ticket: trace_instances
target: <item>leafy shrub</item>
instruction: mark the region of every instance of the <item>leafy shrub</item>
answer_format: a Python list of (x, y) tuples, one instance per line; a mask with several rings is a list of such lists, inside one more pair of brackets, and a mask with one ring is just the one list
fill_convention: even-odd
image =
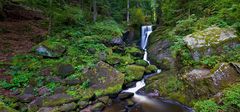
[(202, 100), (204, 101), (199, 101), (194, 104), (194, 108), (198, 111), (196, 112), (218, 112), (218, 111), (220, 108), (214, 101), (210, 100)]
[(220, 57), (216, 56), (208, 56), (201, 58), (200, 64), (201, 63), (203, 65), (208, 66), (206, 67), (211, 68), (216, 67), (214, 66), (220, 62)]
[(145, 21), (145, 17), (142, 9), (140, 8), (135, 8), (130, 11), (131, 15), (131, 20), (130, 20), (132, 24), (140, 25), (144, 23)]
[(235, 84), (237, 85), (234, 85), (231, 87), (225, 90), (224, 90), (223, 94), (224, 93), (223, 101), (224, 105), (223, 106), (225, 110), (229, 112), (234, 111), (240, 110), (240, 84)]

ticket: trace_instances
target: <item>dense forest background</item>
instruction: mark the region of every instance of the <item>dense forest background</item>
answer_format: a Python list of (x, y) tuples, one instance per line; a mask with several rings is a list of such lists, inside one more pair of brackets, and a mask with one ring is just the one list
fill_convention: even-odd
[[(117, 92), (122, 89), (122, 86), (135, 80), (139, 80), (139, 75), (133, 76), (131, 70), (140, 70), (136, 72), (150, 73), (160, 67), (164, 68), (161, 64), (156, 66), (152, 65), (147, 66), (142, 59), (143, 51), (139, 49), (140, 35), (140, 30), (142, 25), (153, 25), (154, 30), (149, 41), (149, 48), (153, 49), (152, 45), (158, 41), (166, 39), (171, 43), (170, 51), (172, 56), (178, 60), (179, 65), (175, 68), (180, 71), (180, 68), (204, 68), (214, 70), (216, 66), (220, 63), (240, 62), (240, 47), (232, 48), (224, 47), (225, 53), (205, 56), (196, 61), (192, 58), (189, 50), (183, 40), (186, 35), (212, 27), (235, 29), (238, 37), (235, 41), (239, 42), (240, 26), (240, 0), (0, 0), (0, 34), (1, 38), (0, 43), (0, 76), (3, 77), (0, 83), (0, 108), (6, 108), (13, 111), (10, 107), (21, 111), (37, 111), (37, 109), (25, 105), (30, 102), (19, 103), (16, 99), (9, 97), (11, 92), (15, 92), (21, 94), (25, 92), (26, 88), (33, 87), (34, 94), (41, 96), (37, 92), (41, 87), (46, 87), (49, 91), (46, 96), (54, 94), (54, 91), (61, 86), (65, 87), (67, 94), (81, 99), (82, 100), (91, 99), (94, 94), (97, 97)], [(240, 108), (240, 86), (237, 82), (222, 92), (226, 94), (224, 95), (220, 103), (209, 97), (197, 98), (189, 102), (185, 100), (179, 102), (190, 105), (200, 112), (218, 112), (222, 111), (231, 112), (239, 112)], [(125, 74), (124, 83), (105, 89), (92, 90), (91, 85), (93, 79), (84, 76), (86, 69), (94, 68), (99, 61), (103, 61), (109, 64), (119, 71)], [(178, 78), (170, 78), (167, 92), (174, 92), (185, 88), (180, 80), (179, 76), (175, 76)], [(125, 44), (119, 43), (115, 46), (116, 42), (113, 40), (122, 36)], [(53, 76), (60, 77), (64, 82), (53, 80)], [(146, 66), (143, 71), (141, 67), (130, 66), (133, 64)], [(184, 99), (175, 94), (178, 99)], [(44, 48), (46, 51), (37, 51)], [(10, 78), (6, 74), (10, 74)]]

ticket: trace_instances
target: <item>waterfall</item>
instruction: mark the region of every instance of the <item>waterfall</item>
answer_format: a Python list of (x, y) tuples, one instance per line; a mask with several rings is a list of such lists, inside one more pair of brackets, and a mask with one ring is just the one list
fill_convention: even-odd
[[(156, 71), (156, 73), (145, 75), (141, 81), (136, 82), (136, 86), (122, 91), (122, 93), (126, 92), (130, 93), (134, 93), (133, 100), (138, 103), (142, 105), (148, 106), (151, 106), (149, 107), (145, 107), (143, 106), (143, 110), (146, 110), (147, 108), (147, 112), (169, 112), (168, 110), (166, 111), (161, 111), (167, 109), (166, 105), (160, 104), (156, 99), (150, 98), (146, 96), (138, 94), (137, 91), (138, 91), (147, 85), (145, 83), (145, 79), (158, 74), (162, 71), (160, 69)], [(149, 37), (152, 32), (152, 26), (148, 25), (150, 26), (142, 26), (141, 31), (142, 29), (141, 36), (141, 47), (144, 51), (144, 53), (143, 60), (147, 61), (150, 65), (150, 63), (147, 58), (147, 49), (146, 49), (148, 42)], [(183, 112), (194, 112), (195, 111), (190, 108), (189, 108), (186, 106), (174, 101), (169, 101), (168, 104), (170, 104), (181, 107), (183, 109), (185, 109), (188, 110)], [(182, 109), (181, 111), (178, 110), (176, 111), (173, 112), (182, 112), (184, 111)], [(151, 109), (155, 111), (148, 110)]]
[[(145, 87), (146, 83), (145, 85), (145, 78), (148, 78), (146, 77), (151, 76), (157, 74), (161, 72), (161, 70), (157, 70), (159, 71), (155, 71), (157, 72), (153, 74), (150, 74), (146, 76), (140, 81), (136, 82), (136, 86), (123, 91), (123, 92), (127, 92), (134, 93), (133, 99), (137, 102), (141, 103), (145, 103), (154, 104), (154, 102), (146, 97), (147, 96), (140, 95), (139, 96), (136, 92), (142, 88)], [(146, 48), (148, 43), (148, 39), (150, 35), (152, 32), (152, 26), (150, 25), (146, 26), (142, 26), (141, 31), (141, 47), (144, 51), (144, 53), (143, 60), (144, 60), (150, 64), (150, 63), (147, 58), (147, 50)]]

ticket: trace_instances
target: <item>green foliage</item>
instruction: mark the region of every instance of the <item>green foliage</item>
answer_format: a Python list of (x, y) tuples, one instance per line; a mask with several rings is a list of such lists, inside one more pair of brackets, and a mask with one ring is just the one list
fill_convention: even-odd
[(173, 57), (175, 58), (179, 57), (180, 59), (180, 63), (185, 66), (191, 66), (195, 64), (195, 61), (193, 59), (189, 50), (185, 45), (184, 41), (180, 38), (179, 38), (170, 49), (171, 49)]
[(220, 108), (214, 101), (210, 100), (202, 100), (204, 101), (199, 101), (194, 104), (194, 108), (198, 111), (196, 112), (218, 112), (218, 111)]
[(54, 92), (55, 89), (60, 86), (60, 83), (49, 82), (51, 83), (47, 83), (46, 86), (51, 92)]
[(25, 87), (28, 85), (30, 78), (31, 80), (32, 74), (33, 73), (23, 72), (18, 71), (16, 72), (13, 74), (12, 73), (13, 77), (13, 78), (10, 83), (9, 83), (5, 81), (1, 81), (0, 84), (1, 87), (8, 89), (14, 88)]
[(239, 110), (240, 108), (240, 84), (235, 84), (237, 85), (234, 85), (231, 87), (225, 90), (224, 89), (223, 95), (224, 93), (223, 101), (224, 105), (223, 106), (225, 110), (229, 112)]
[(123, 31), (115, 21), (109, 20), (104, 20), (106, 21), (98, 22), (97, 22), (90, 26), (91, 32), (92, 30), (91, 34), (100, 36), (101, 37), (107, 37), (111, 39), (112, 38), (117, 37), (122, 35)]
[(217, 65), (220, 61), (220, 57), (216, 56), (208, 56), (201, 58), (201, 59), (200, 63), (203, 65), (207, 66), (208, 68), (212, 68), (216, 66), (214, 65)]
[(131, 17), (132, 15), (131, 19), (131, 23), (133, 24), (140, 25), (144, 23), (145, 21), (145, 17), (142, 9), (140, 8), (135, 8), (131, 10)]
[(88, 80), (84, 82), (83, 83), (81, 86), (82, 89), (86, 89), (90, 87), (90, 80)]

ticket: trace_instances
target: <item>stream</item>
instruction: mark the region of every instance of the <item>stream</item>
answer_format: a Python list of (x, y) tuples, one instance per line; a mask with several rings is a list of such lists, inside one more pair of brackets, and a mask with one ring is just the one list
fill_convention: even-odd
[[(161, 71), (160, 69), (156, 71), (156, 73), (145, 75), (142, 80), (138, 81), (133, 87), (123, 90), (122, 93), (132, 93), (134, 94), (132, 98), (130, 99), (136, 103), (132, 106), (128, 106), (126, 103), (126, 101), (122, 101), (118, 99), (114, 99), (112, 104), (104, 109), (104, 112), (194, 112), (194, 110), (176, 101), (171, 100), (167, 100), (163, 98), (159, 97), (148, 97), (146, 94), (148, 93), (145, 93), (143, 88), (146, 86), (145, 81), (148, 78), (155, 75), (160, 75)], [(151, 25), (147, 25), (149, 26), (142, 26), (141, 31), (141, 47), (144, 51), (144, 53), (143, 60), (144, 60), (150, 64), (150, 62), (148, 59), (148, 55), (147, 50), (146, 48), (148, 43), (148, 39), (153, 30)]]

